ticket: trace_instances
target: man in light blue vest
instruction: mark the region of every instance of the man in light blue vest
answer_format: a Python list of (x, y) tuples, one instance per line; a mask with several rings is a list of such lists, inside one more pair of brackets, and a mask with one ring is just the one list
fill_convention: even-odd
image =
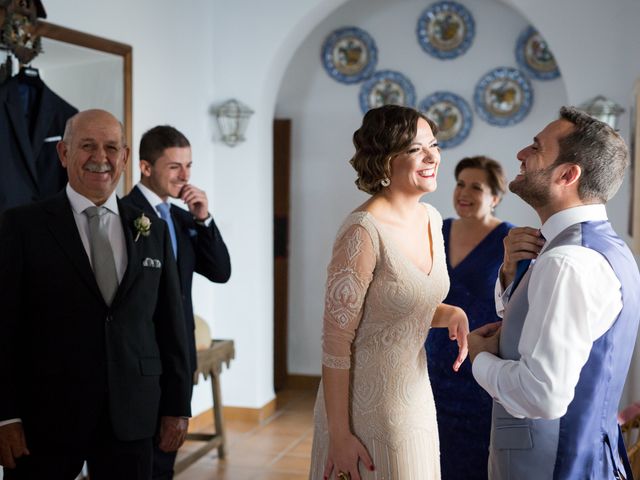
[(520, 172), (508, 187), (535, 209), (542, 223), (541, 229), (525, 227), (512, 229), (505, 241), (505, 254), (496, 288), (496, 305), (504, 321), (482, 327), (469, 334), (469, 352), (475, 379), (494, 399), (489, 464), (490, 480), (599, 480), (632, 478), (616, 419), (616, 413), (634, 346), (640, 313), (640, 276), (633, 255), (608, 222), (604, 204), (618, 191), (628, 164), (628, 150), (621, 136), (607, 125), (575, 109), (562, 107), (559, 119), (547, 125), (517, 157), (521, 163)]

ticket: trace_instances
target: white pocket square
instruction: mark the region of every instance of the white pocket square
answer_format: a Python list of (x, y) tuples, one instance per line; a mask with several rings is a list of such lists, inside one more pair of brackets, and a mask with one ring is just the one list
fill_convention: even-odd
[(58, 135), (59, 136), (53, 136), (47, 137), (42, 141), (46, 143), (53, 142), (57, 142), (61, 140), (62, 140), (62, 136)]
[(160, 268), (162, 264), (161, 264), (160, 260), (147, 257), (143, 261), (143, 267)]

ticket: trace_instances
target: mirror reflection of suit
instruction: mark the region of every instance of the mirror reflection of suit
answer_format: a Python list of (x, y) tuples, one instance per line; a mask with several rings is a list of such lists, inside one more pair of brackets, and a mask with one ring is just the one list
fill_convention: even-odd
[(52, 196), (63, 188), (67, 181), (66, 171), (61, 165), (56, 152), (56, 143), (62, 137), (67, 119), (76, 114), (77, 110), (49, 89), (39, 77), (27, 77), (23, 72), (0, 84), (0, 168), (2, 172), (0, 176), (0, 212), (12, 207), (31, 203)]

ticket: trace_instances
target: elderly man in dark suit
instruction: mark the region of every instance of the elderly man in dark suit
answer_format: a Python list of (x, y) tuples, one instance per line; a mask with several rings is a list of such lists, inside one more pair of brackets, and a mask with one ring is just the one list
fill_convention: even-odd
[[(172, 239), (174, 252), (178, 268), (187, 333), (191, 370), (196, 370), (195, 328), (191, 294), (193, 273), (197, 272), (213, 282), (224, 283), (229, 279), (231, 271), (228, 251), (220, 233), (209, 211), (206, 193), (189, 183), (192, 161), (190, 142), (180, 131), (170, 126), (156, 126), (143, 134), (140, 145), (140, 159), (141, 181), (122, 201), (143, 210), (151, 219), (162, 218), (167, 222)], [(154, 480), (168, 480), (173, 478), (173, 466), (175, 462), (175, 452), (164, 452), (157, 447), (154, 452), (153, 475)], [(168, 202), (169, 198), (180, 199), (186, 204), (188, 211)]]
[(190, 413), (191, 379), (178, 279), (168, 230), (164, 222), (149, 220), (142, 212), (120, 202), (114, 191), (130, 154), (125, 144), (122, 126), (109, 112), (91, 109), (71, 117), (57, 151), (70, 179), (66, 190), (46, 201), (5, 211), (0, 222), (0, 305), (4, 306), (0, 321), (0, 462), (4, 466), (6, 479), (73, 480), (87, 460), (92, 479), (147, 479), (151, 477), (152, 439), (160, 416), (159, 447), (175, 451), (184, 440)]

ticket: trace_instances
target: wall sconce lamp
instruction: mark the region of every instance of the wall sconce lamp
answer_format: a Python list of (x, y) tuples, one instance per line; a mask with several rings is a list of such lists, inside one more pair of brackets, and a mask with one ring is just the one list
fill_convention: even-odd
[(222, 141), (229, 146), (232, 147), (245, 140), (244, 136), (248, 123), (250, 117), (254, 112), (245, 105), (234, 99), (231, 99), (211, 111), (215, 114), (218, 126), (222, 135)]
[(598, 95), (589, 101), (582, 104), (579, 108), (589, 114), (601, 121), (610, 125), (615, 130), (617, 127), (617, 118), (626, 110), (613, 101), (608, 99), (602, 95)]

